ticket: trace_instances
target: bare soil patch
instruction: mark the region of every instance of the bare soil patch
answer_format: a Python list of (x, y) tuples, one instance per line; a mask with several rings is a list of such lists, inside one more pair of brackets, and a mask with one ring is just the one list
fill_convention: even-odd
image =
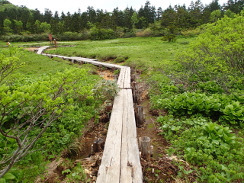
[(38, 48), (39, 47), (30, 47), (28, 48), (24, 48), (27, 50), (33, 52), (37, 52)]
[(177, 175), (178, 169), (168, 157), (165, 150), (169, 145), (162, 135), (158, 135), (161, 131), (159, 125), (156, 120), (157, 116), (151, 113), (150, 109), (150, 105), (148, 97), (148, 93), (146, 84), (142, 82), (136, 83), (138, 86), (140, 98), (138, 100), (138, 105), (143, 106), (143, 110), (145, 121), (143, 127), (137, 129), (138, 137), (148, 136), (151, 140), (152, 150), (152, 154), (149, 160), (143, 159), (141, 156), (141, 164), (143, 169), (143, 173), (144, 183), (151, 183), (170, 182), (174, 182), (173, 176), (174, 177)]
[(109, 69), (103, 70), (101, 69), (97, 71), (98, 75), (99, 75), (106, 80), (114, 81), (116, 79), (113, 72), (111, 71), (113, 70), (107, 70)]

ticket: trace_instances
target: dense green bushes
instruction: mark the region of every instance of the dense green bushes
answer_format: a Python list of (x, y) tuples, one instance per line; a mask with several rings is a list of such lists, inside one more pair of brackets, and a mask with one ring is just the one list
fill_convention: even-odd
[(117, 36), (115, 31), (111, 29), (98, 28), (95, 26), (91, 28), (90, 31), (90, 39), (93, 40), (97, 40), (112, 39), (116, 38)]
[(244, 42), (244, 38), (243, 29), (244, 25), (242, 11), (242, 15), (236, 15), (233, 19), (226, 16), (213, 24), (209, 24), (205, 25), (203, 33), (201, 34), (193, 44), (191, 44), (189, 49), (179, 56), (178, 60), (181, 64), (183, 70), (186, 71), (186, 74), (192, 82), (199, 82), (214, 81), (221, 85), (220, 86), (226, 90), (228, 90), (228, 88), (232, 88), (231, 81), (234, 80), (238, 82), (239, 78), (243, 80), (244, 66), (243, 54)]
[[(94, 40), (100, 40), (109, 39), (113, 39), (118, 37), (117, 32), (111, 29), (95, 28), (97, 27), (93, 28), (89, 31), (83, 31), (82, 33), (72, 32), (65, 32), (61, 34), (54, 35), (53, 37), (57, 39), (59, 41), (68, 41), (85, 40), (89, 39)], [(14, 35), (6, 35), (1, 37), (2, 40), (6, 42), (21, 42), (40, 41), (49, 41), (48, 34), (35, 34), (27, 35), (29, 34), (23, 35), (16, 35), (12, 34)]]
[[(11, 163), (19, 161), (0, 181), (8, 181), (11, 177), (11, 180), (24, 182), (25, 180), (32, 181), (44, 169), (46, 161), (56, 153), (61, 151), (68, 146), (75, 137), (79, 136), (87, 121), (98, 114), (100, 106), (104, 103), (103, 91), (108, 90), (111, 98), (116, 92), (110, 92), (114, 89), (116, 91), (113, 85), (106, 83), (98, 83), (100, 77), (91, 75), (87, 69), (76, 68), (64, 64), (64, 68), (69, 67), (61, 72), (54, 72), (46, 73), (46, 69), (41, 69), (37, 60), (26, 63), (27, 67), (22, 65), (21, 71), (25, 68), (29, 68), (29, 65), (35, 66), (42, 70), (42, 75), (35, 75), (25, 70), (25, 75), (18, 73), (19, 67), (25, 57), (19, 58), (19, 55), (24, 55), (24, 51), (13, 48), (0, 50), (0, 66), (1, 70), (0, 87), (0, 111), (1, 115), (0, 124), (0, 175), (4, 174)], [(12, 76), (14, 70), (17, 77)], [(45, 64), (49, 64), (44, 60)], [(15, 77), (14, 81), (11, 77)], [(6, 83), (6, 77), (8, 78)]]
[(88, 38), (88, 35), (84, 32), (85, 33), (70, 32), (64, 32), (63, 34), (59, 34), (56, 36), (58, 41), (71, 41), (80, 40), (84, 40)]
[(48, 41), (48, 35), (46, 34), (35, 34), (31, 35), (10, 35), (2, 36), (1, 39), (6, 42), (24, 42), (39, 41)]
[(243, 71), (244, 65), (243, 54), (244, 48), (243, 23), (243, 10), (241, 15), (235, 15), (232, 19), (227, 16), (213, 24), (209, 24), (201, 27), (203, 31), (195, 41), (189, 45), (189, 47), (177, 57), (177, 62), (173, 61), (169, 64), (165, 64), (164, 69), (160, 70), (165, 75), (155, 74), (150, 78), (151, 88), (150, 97), (153, 108), (163, 112), (165, 116), (161, 116), (157, 119), (161, 125), (162, 133), (170, 142), (172, 145), (168, 150), (169, 153), (176, 155), (192, 165), (192, 171), (196, 170), (198, 175), (197, 182), (237, 182), (244, 179), (243, 168), (244, 157), (243, 152), (244, 148), (243, 143), (243, 138), (244, 116), (243, 83), (244, 75)]

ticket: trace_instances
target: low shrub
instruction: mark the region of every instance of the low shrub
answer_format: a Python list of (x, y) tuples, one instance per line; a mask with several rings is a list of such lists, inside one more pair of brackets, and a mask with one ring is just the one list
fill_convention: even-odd
[(194, 29), (190, 29), (181, 31), (181, 34), (185, 37), (193, 37), (198, 36), (201, 32), (202, 31), (198, 28)]
[[(178, 55), (177, 59), (181, 65), (183, 70), (182, 75), (188, 75), (191, 80), (190, 82), (207, 81), (216, 81), (227, 93), (232, 88), (239, 85), (242, 83), (242, 90), (243, 88), (243, 75), (244, 71), (243, 48), (243, 37), (244, 39), (242, 28), (244, 26), (243, 19), (243, 12), (241, 15), (237, 15), (233, 18), (225, 17), (212, 24), (208, 24), (204, 25), (203, 29), (203, 33), (198, 36), (195, 41), (191, 43), (187, 49)], [(237, 85), (234, 83), (238, 83)]]
[(46, 34), (33, 34), (29, 35), (10, 35), (2, 36), (1, 39), (6, 42), (23, 42), (38, 41), (48, 41), (49, 39), (48, 40), (48, 35)]
[(215, 123), (209, 122), (209, 119), (200, 117), (195, 117), (188, 119), (175, 119), (171, 116), (164, 117), (159, 117), (158, 120), (161, 123), (163, 132), (162, 133), (173, 145), (167, 150), (169, 154), (173, 154), (177, 155), (181, 157), (193, 166), (192, 168), (198, 172), (198, 182), (211, 182), (215, 183), (226, 182), (233, 182), (242, 180), (244, 177), (243, 168), (243, 161), (244, 157), (242, 152), (243, 150), (242, 139), (238, 138), (228, 127), (224, 127)]
[(136, 35), (134, 31), (126, 31), (120, 36), (123, 38), (137, 37), (136, 36)]
[(137, 32), (136, 33), (136, 37), (152, 37), (153, 36), (153, 32), (150, 28), (146, 28), (148, 29), (141, 30)]
[(90, 31), (90, 36), (89, 36), (91, 40), (99, 40), (112, 39), (117, 38), (116, 32), (111, 29), (98, 28), (95, 26), (91, 28)]
[(61, 41), (70, 41), (83, 40), (87, 38), (87, 37), (86, 35), (82, 33), (72, 32), (64, 32), (64, 33), (57, 35), (57, 39)]

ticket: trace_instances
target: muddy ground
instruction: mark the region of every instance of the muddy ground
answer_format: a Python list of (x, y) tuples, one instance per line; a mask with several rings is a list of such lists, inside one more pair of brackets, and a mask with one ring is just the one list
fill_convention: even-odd
[(138, 139), (141, 137), (149, 137), (151, 141), (151, 145), (152, 153), (150, 159), (143, 159), (141, 156), (141, 163), (143, 171), (143, 183), (151, 183), (172, 182), (176, 182), (174, 178), (177, 176), (178, 168), (173, 163), (171, 159), (166, 154), (165, 150), (169, 145), (165, 139), (159, 134), (161, 131), (159, 125), (156, 120), (158, 116), (158, 111), (150, 111), (150, 104), (148, 94), (148, 88), (145, 82), (137, 82), (140, 81), (140, 77), (138, 74), (135, 76), (136, 84), (136, 89), (138, 90), (137, 105), (142, 106), (145, 120), (143, 126), (137, 129), (137, 133)]

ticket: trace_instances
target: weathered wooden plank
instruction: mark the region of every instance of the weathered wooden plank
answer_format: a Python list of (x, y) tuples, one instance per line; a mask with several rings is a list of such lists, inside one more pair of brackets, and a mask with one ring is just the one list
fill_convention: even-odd
[(115, 68), (113, 67), (118, 68), (122, 67), (114, 64), (100, 62), (95, 59), (91, 59), (79, 57), (73, 57), (73, 58), (81, 60), (81, 61), (90, 63), (95, 65), (102, 66), (110, 68)]
[(117, 84), (119, 88), (124, 88), (124, 81), (126, 70), (125, 66), (124, 68), (123, 66), (120, 70), (120, 73), (118, 79)]
[(39, 48), (38, 49), (37, 54), (42, 54), (43, 51), (49, 47), (50, 46), (44, 46)]
[(56, 55), (52, 54), (53, 57), (58, 57), (60, 55)]
[(118, 80), (118, 82), (117, 83), (119, 88), (131, 88), (130, 73), (130, 68), (128, 67), (122, 67), (121, 71), (120, 69), (120, 74)]
[(70, 58), (71, 57), (63, 56), (64, 61), (65, 60), (69, 60)]
[[(51, 57), (53, 55), (49, 54), (45, 54), (45, 56)], [(44, 55), (43, 52), (42, 55)]]
[(140, 165), (139, 151), (137, 139), (136, 126), (133, 107), (132, 90), (130, 89), (124, 89), (126, 94), (126, 101), (124, 104), (123, 126), (122, 131), (122, 135), (121, 156), (121, 170), (120, 183), (142, 183), (143, 178), (141, 164)]
[[(126, 97), (125, 98), (126, 102), (126, 106), (124, 106), (123, 122), (122, 131), (122, 135), (121, 154), (121, 169), (120, 178), (120, 182), (124, 182), (127, 183), (134, 182), (132, 181), (133, 175), (132, 177), (133, 172), (133, 168), (130, 164), (128, 155), (129, 151), (128, 142), (129, 139), (128, 138), (129, 133), (128, 124), (129, 123), (133, 120), (133, 116), (130, 116), (129, 110), (130, 110), (132, 105), (129, 103), (132, 101), (128, 100), (127, 91), (124, 89), (126, 93), (125, 92)], [(129, 163), (129, 167), (128, 165)]]
[(131, 88), (131, 71), (130, 67), (126, 67), (126, 72), (124, 78), (124, 88), (127, 88), (125, 89), (130, 88)]
[[(136, 126), (133, 107), (132, 90), (130, 89), (122, 89), (120, 94), (122, 95), (120, 100), (118, 100), (121, 110), (119, 114), (114, 113), (114, 107), (111, 115), (117, 115), (117, 122), (115, 127), (118, 128), (118, 124), (122, 125), (121, 130), (122, 135), (121, 136), (120, 159), (120, 171), (117, 170), (118, 167), (105, 166), (105, 162), (110, 162), (114, 152), (113, 150), (113, 141), (117, 141), (116, 136), (111, 137), (109, 136), (110, 130), (115, 130), (111, 125), (112, 122), (116, 122), (112, 119), (115, 117), (111, 116), (110, 124), (105, 146), (104, 153), (101, 165), (99, 169), (97, 183), (102, 183), (100, 182), (108, 183), (112, 182), (129, 183), (142, 183), (142, 173), (139, 156), (139, 151), (138, 147), (136, 130)], [(119, 177), (119, 181), (117, 178), (114, 177)], [(120, 173), (117, 176), (116, 173)], [(110, 156), (110, 158), (107, 157)]]
[[(84, 62), (89, 64), (93, 64), (93, 65), (106, 67), (110, 68), (114, 68), (119, 69), (123, 67), (124, 66), (119, 66), (115, 64), (114, 64), (99, 62), (95, 59), (92, 59), (80, 57), (70, 57), (58, 55), (47, 54), (43, 54), (43, 55), (51, 57), (58, 57), (63, 59), (72, 61), (73, 62)], [(45, 50), (42, 47), (38, 50), (40, 50), (39, 52), (41, 53)]]
[(99, 170), (96, 183), (119, 183), (120, 177), (120, 164), (121, 143), (122, 127), (123, 117), (124, 99), (125, 95), (124, 90), (120, 90), (118, 94), (115, 98), (113, 107), (111, 115), (109, 127), (105, 144), (102, 160)]

